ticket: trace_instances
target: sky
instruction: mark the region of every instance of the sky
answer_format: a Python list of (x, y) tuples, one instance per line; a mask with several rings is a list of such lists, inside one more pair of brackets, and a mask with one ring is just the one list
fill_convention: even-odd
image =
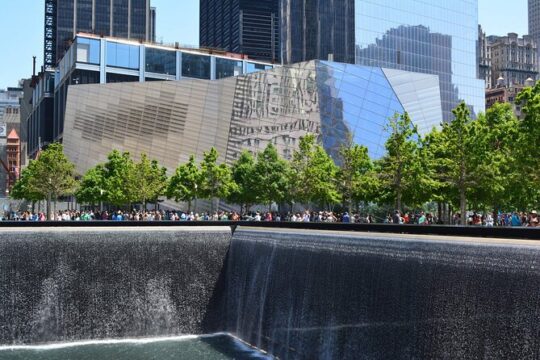
[[(43, 34), (44, 0), (0, 0), (2, 7), (2, 18), (0, 22), (0, 89), (4, 89), (9, 86), (17, 86), (19, 79), (31, 77), (32, 71), (32, 56), (36, 56), (38, 72), (43, 62)], [(157, 8), (156, 31), (156, 40), (172, 44), (178, 42), (183, 45), (198, 45), (199, 0), (151, 0), (151, 4)], [(527, 0), (479, 0), (479, 20), (488, 35), (504, 35), (510, 32), (516, 32), (521, 36), (527, 32)]]

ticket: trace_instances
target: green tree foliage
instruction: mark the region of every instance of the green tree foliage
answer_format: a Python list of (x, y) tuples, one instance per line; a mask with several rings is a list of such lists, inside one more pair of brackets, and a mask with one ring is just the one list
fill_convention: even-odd
[(380, 191), (379, 202), (384, 203), (388, 203), (394, 200), (396, 209), (402, 210), (404, 203), (413, 206), (418, 206), (426, 196), (426, 188), (429, 180), (426, 176), (426, 161), (422, 158), (421, 141), (416, 126), (414, 126), (408, 114), (405, 113), (401, 115), (397, 114), (391, 118), (386, 130), (391, 134), (385, 144), (386, 151), (386, 155), (376, 163), (379, 176), (381, 190)]
[(10, 193), (10, 197), (17, 200), (25, 200), (33, 202), (44, 200), (45, 196), (41, 193), (36, 190), (32, 185), (31, 179), (35, 177), (35, 172), (36, 162), (33, 160), (31, 160), (26, 168), (22, 171), (20, 176), (12, 188)]
[(475, 189), (482, 185), (485, 178), (484, 172), (488, 173), (492, 170), (484, 165), (489, 162), (483, 159), (487, 155), (485, 131), (480, 122), (472, 121), (470, 111), (466, 104), (462, 102), (453, 112), (455, 118), (452, 122), (443, 124), (441, 132), (432, 138), (431, 146), (432, 152), (438, 159), (437, 179), (446, 191), (449, 202), (459, 204), (462, 224), (466, 224), (467, 201)]
[(106, 197), (104, 181), (104, 170), (103, 165), (97, 165), (96, 167), (89, 169), (80, 181), (79, 187), (75, 193), (76, 198), (79, 203), (94, 205), (103, 201), (106, 201)]
[(167, 183), (166, 168), (160, 166), (156, 160), (150, 160), (145, 153), (142, 153), (140, 162), (136, 163), (133, 170), (134, 174), (132, 178), (134, 196), (137, 202), (141, 203), (145, 209), (148, 201), (154, 202), (158, 200), (158, 198), (164, 194)]
[(378, 179), (375, 172), (373, 163), (369, 156), (367, 147), (349, 142), (349, 146), (344, 146), (340, 149), (341, 165), (338, 174), (338, 180), (339, 188), (343, 203), (347, 206), (350, 213), (352, 213), (353, 205), (362, 202), (368, 202), (374, 199), (378, 187)]
[(244, 150), (238, 159), (233, 164), (231, 168), (232, 178), (236, 185), (235, 190), (230, 193), (228, 197), (228, 201), (240, 205), (242, 211), (248, 211), (250, 207), (258, 202), (258, 194), (256, 190), (257, 186), (257, 181), (255, 172), (256, 168), (256, 162), (252, 154), (248, 151)]
[(136, 196), (135, 175), (135, 165), (128, 152), (121, 153), (117, 150), (113, 150), (108, 156), (108, 161), (103, 165), (104, 185), (105, 194), (108, 202), (113, 205), (120, 207), (130, 205), (137, 200)]
[(274, 145), (270, 142), (262, 152), (258, 154), (254, 172), (255, 188), (255, 192), (258, 198), (258, 202), (262, 204), (270, 205), (274, 202), (278, 204), (286, 200), (288, 181), (287, 177), (288, 169), (288, 163), (284, 160), (280, 158)]
[(166, 194), (167, 198), (172, 199), (177, 202), (188, 202), (188, 212), (190, 212), (192, 203), (195, 200), (199, 197), (199, 192), (202, 188), (201, 184), (202, 178), (201, 172), (196, 163), (193, 154), (187, 163), (180, 165), (176, 170), (174, 175), (170, 179), (167, 187)]
[[(58, 143), (52, 143), (40, 155), (38, 159), (34, 162), (28, 182), (29, 188), (41, 195), (46, 199), (47, 205), (47, 219), (51, 220), (51, 205), (52, 201), (56, 202), (59, 197), (69, 194), (73, 191), (76, 183), (74, 176), (75, 167), (67, 158), (63, 152), (63, 146)], [(54, 213), (57, 210), (53, 209)]]
[(515, 184), (515, 189), (516, 195), (522, 193), (517, 201), (522, 208), (533, 206), (536, 207), (540, 205), (540, 101), (540, 82), (537, 82), (535, 86), (530, 88), (526, 88), (518, 94), (516, 101), (521, 107), (522, 112), (524, 115), (518, 126), (518, 136), (516, 149), (514, 153), (517, 159), (517, 163), (521, 172), (521, 181)]
[(299, 148), (293, 154), (289, 179), (290, 183), (290, 193), (293, 200), (300, 203), (308, 204), (313, 203), (323, 208), (338, 203), (340, 198), (337, 186), (337, 179), (338, 169), (334, 162), (320, 145), (316, 144), (316, 138), (312, 135), (307, 135), (300, 139)]
[(232, 180), (231, 172), (228, 166), (224, 164), (217, 164), (218, 156), (219, 156), (217, 151), (213, 146), (210, 151), (204, 153), (204, 157), (201, 166), (201, 176), (202, 178), (200, 191), (201, 197), (212, 201), (212, 212), (214, 208), (213, 200), (226, 198), (231, 192), (235, 190), (235, 184)]
[(515, 156), (518, 137), (519, 120), (515, 117), (511, 104), (495, 103), (485, 114), (481, 114), (474, 123), (476, 129), (475, 136), (478, 157), (475, 171), (480, 182), (473, 187), (471, 199), (476, 208), (491, 208), (495, 210), (511, 207), (512, 203), (517, 204), (521, 202), (522, 197), (529, 197), (528, 193), (521, 191), (519, 184), (522, 176), (518, 160)]

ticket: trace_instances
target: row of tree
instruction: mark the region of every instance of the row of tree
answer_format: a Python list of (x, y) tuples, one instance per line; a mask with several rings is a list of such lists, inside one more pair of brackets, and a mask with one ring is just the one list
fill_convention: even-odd
[(388, 121), (384, 156), (375, 160), (370, 158), (366, 147), (348, 142), (341, 148), (339, 159), (332, 159), (312, 135), (304, 136), (288, 162), (280, 157), (272, 143), (255, 156), (245, 150), (231, 166), (218, 163), (219, 153), (213, 148), (207, 152), (199, 165), (192, 155), (188, 162), (179, 166), (171, 177), (167, 178), (166, 169), (142, 153), (139, 163), (132, 160), (129, 153), (111, 152), (106, 163), (92, 168), (77, 182), (74, 177), (74, 167), (63, 154), (61, 145), (53, 144), (23, 171), (12, 192), (13, 197), (32, 201), (47, 200), (48, 205), (59, 196), (74, 193), (79, 202), (93, 205), (104, 202), (120, 207), (128, 207), (136, 203), (145, 205), (164, 197), (186, 203), (189, 211), (197, 199), (222, 199), (239, 205), (245, 210), (256, 204), (271, 204), (298, 203), (322, 209), (341, 204), (351, 212), (360, 202), (393, 205), (396, 209), (417, 208), (428, 202), (447, 204), (464, 214), (469, 208), (486, 211), (528, 209), (540, 203), (540, 84), (533, 88), (527, 88), (518, 95), (524, 119), (517, 119), (509, 104), (497, 104), (473, 121), (468, 107), (463, 103), (453, 110), (455, 120), (425, 134), (420, 134), (407, 113), (397, 114)]

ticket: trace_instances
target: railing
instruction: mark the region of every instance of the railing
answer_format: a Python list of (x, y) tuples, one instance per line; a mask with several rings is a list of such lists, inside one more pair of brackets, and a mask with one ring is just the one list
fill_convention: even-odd
[(10, 221), (0, 221), (0, 228), (20, 228), (24, 227), (37, 228), (51, 227), (64, 228), (97, 227), (104, 228), (127, 227), (205, 227), (230, 226), (234, 232), (238, 226), (245, 227), (268, 229), (320, 230), (332, 231), (369, 232), (377, 233), (447, 236), (493, 238), (540, 240), (540, 228), (522, 227), (497, 227), (463, 226), (425, 225), (365, 224), (330, 223), (322, 222), (280, 222), (228, 221), (56, 221), (52, 222)]

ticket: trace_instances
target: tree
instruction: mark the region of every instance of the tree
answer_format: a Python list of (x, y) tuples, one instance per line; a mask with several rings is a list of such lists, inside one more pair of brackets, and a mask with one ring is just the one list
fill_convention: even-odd
[(141, 203), (146, 210), (146, 205), (148, 201), (155, 202), (164, 193), (167, 183), (166, 168), (160, 166), (156, 160), (151, 160), (143, 153), (140, 161), (134, 165), (133, 190), (136, 201)]
[(294, 151), (291, 163), (290, 180), (291, 198), (296, 201), (305, 204), (314, 203), (322, 208), (339, 202), (339, 194), (337, 187), (336, 180), (338, 169), (334, 162), (328, 155), (322, 146), (316, 144), (316, 138), (312, 135), (307, 135), (301, 138), (298, 149)]
[(438, 174), (438, 179), (447, 190), (449, 194), (456, 194), (460, 210), (462, 225), (466, 225), (467, 199), (475, 188), (482, 185), (491, 170), (486, 164), (485, 157), (489, 155), (486, 149), (485, 133), (480, 123), (472, 121), (469, 109), (463, 101), (453, 111), (455, 118), (451, 123), (443, 123), (441, 133), (436, 138), (438, 143), (433, 143), (431, 147), (436, 148), (439, 156), (440, 170)]
[(26, 168), (22, 171), (20, 176), (12, 188), (10, 193), (10, 197), (17, 200), (24, 200), (33, 202), (44, 200), (45, 196), (32, 187), (31, 180), (35, 175), (35, 161), (31, 160)]
[(330, 208), (334, 204), (338, 203), (340, 199), (339, 193), (337, 189), (336, 178), (337, 178), (338, 168), (322, 146), (316, 145), (313, 149), (308, 164), (307, 171), (305, 175), (305, 179), (308, 180), (306, 184), (308, 188), (308, 197), (309, 201), (316, 204), (323, 209), (327, 207)]
[(408, 113), (401, 114), (403, 115), (396, 114), (390, 120), (386, 130), (391, 134), (385, 144), (386, 151), (386, 155), (375, 164), (379, 167), (379, 177), (381, 184), (381, 192), (380, 201), (388, 203), (389, 201), (394, 200), (396, 209), (401, 211), (404, 202), (410, 205), (417, 205), (422, 202), (419, 191), (422, 191), (423, 182), (426, 180), (425, 168), (421, 158), (420, 143), (420, 138), (416, 126), (413, 125)]
[(80, 181), (79, 187), (75, 193), (78, 202), (93, 205), (101, 202), (106, 200), (104, 178), (104, 166), (100, 164), (92, 168), (87, 171)]
[(118, 150), (113, 150), (108, 156), (108, 161), (103, 165), (104, 173), (104, 188), (107, 201), (114, 205), (119, 207), (122, 206), (131, 205), (136, 199), (135, 170), (135, 166), (130, 156), (129, 152), (120, 153)]
[(503, 104), (497, 103), (488, 109), (485, 115), (481, 114), (473, 124), (476, 128), (475, 132), (481, 135), (476, 135), (476, 153), (483, 155), (478, 157), (476, 170), (478, 183), (473, 185), (472, 192), (472, 200), (476, 205), (491, 208), (497, 213), (500, 208), (510, 208), (522, 202), (522, 198), (531, 198), (520, 186), (522, 174), (516, 155), (519, 123), (510, 104)]
[(287, 181), (288, 165), (286, 161), (280, 158), (274, 145), (270, 142), (265, 148), (264, 151), (258, 154), (254, 172), (255, 188), (255, 192), (260, 203), (270, 206), (274, 202), (279, 204), (285, 200), (287, 192)]
[[(47, 209), (47, 219), (51, 221), (51, 203), (54, 199), (55, 205), (57, 199), (61, 196), (65, 195), (73, 191), (75, 185), (74, 172), (75, 168), (74, 164), (69, 161), (63, 152), (63, 146), (58, 143), (52, 143), (40, 155), (38, 159), (34, 162), (32, 171), (28, 181), (29, 188), (40, 194), (46, 199)], [(56, 212), (56, 208), (52, 210)]]
[(201, 183), (202, 179), (202, 175), (196, 163), (193, 155), (191, 155), (188, 162), (179, 166), (176, 170), (174, 175), (171, 177), (167, 187), (166, 194), (167, 198), (172, 199), (177, 202), (188, 202), (188, 212), (190, 212), (192, 203), (199, 196), (199, 192), (202, 188)]
[(211, 200), (211, 210), (214, 211), (213, 199), (226, 198), (233, 190), (234, 192), (235, 185), (232, 178), (230, 169), (224, 164), (217, 164), (218, 155), (217, 151), (213, 146), (210, 151), (204, 153), (204, 157), (201, 166), (201, 187), (200, 191), (201, 197), (206, 199)]
[(343, 203), (348, 207), (349, 213), (352, 213), (352, 208), (353, 204), (357, 204), (361, 201), (367, 202), (373, 200), (375, 192), (378, 186), (378, 180), (374, 171), (373, 163), (369, 156), (367, 147), (355, 144), (350, 141), (348, 145), (344, 145), (340, 150), (340, 161), (341, 165), (338, 174), (338, 180), (339, 188)]
[(518, 126), (519, 135), (517, 139), (517, 144), (515, 152), (515, 156), (522, 175), (519, 183), (515, 184), (515, 188), (525, 195), (525, 199), (521, 196), (520, 203), (524, 206), (539, 206), (540, 204), (540, 135), (540, 82), (537, 82), (535, 86), (526, 88), (519, 93), (516, 99), (518, 105), (521, 105), (521, 110), (524, 115)]
[(249, 210), (252, 205), (257, 203), (258, 199), (258, 194), (256, 190), (257, 185), (255, 173), (256, 167), (256, 162), (252, 154), (245, 149), (231, 168), (232, 178), (236, 185), (235, 191), (231, 192), (228, 197), (228, 201), (240, 205), (241, 209), (241, 212)]

